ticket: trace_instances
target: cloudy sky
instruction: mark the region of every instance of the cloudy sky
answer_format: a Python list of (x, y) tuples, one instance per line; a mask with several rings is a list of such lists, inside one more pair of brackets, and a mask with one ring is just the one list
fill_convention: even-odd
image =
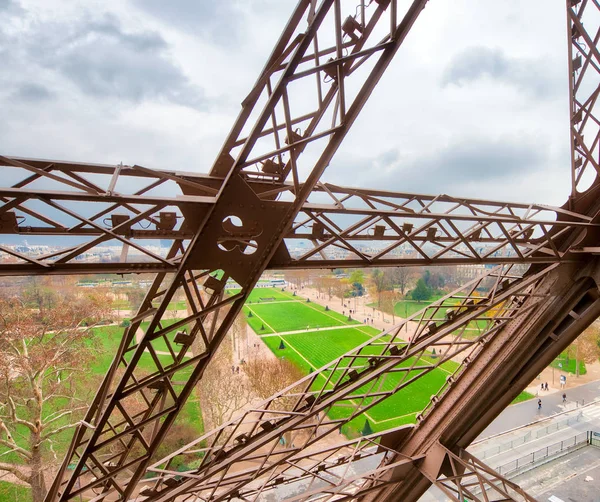
[[(0, 110), (0, 154), (91, 162), (137, 164), (155, 168), (207, 172), (267, 56), (296, 3), (292, 0), (0, 0)], [(431, 0), (326, 173), (324, 180), (341, 184), (562, 205), (569, 193), (569, 161), (566, 24), (563, 0)]]

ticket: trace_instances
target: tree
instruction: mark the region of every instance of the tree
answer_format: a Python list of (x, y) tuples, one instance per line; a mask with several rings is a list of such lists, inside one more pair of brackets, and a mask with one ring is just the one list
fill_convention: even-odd
[(87, 401), (81, 397), (86, 389), (90, 391), (89, 377), (78, 376), (86, 373), (90, 363), (97, 354), (92, 329), (94, 324), (108, 318), (110, 301), (104, 295), (92, 294), (76, 296), (63, 296), (56, 294), (52, 300), (52, 308), (48, 308), (48, 303), (40, 304), (40, 309), (31, 309), (19, 298), (0, 298), (0, 443), (3, 450), (1, 456), (13, 455), (19, 458), (19, 462), (9, 463), (0, 463), (0, 470), (9, 472), (21, 481), (31, 486), (33, 502), (42, 502), (46, 493), (44, 475), (54, 461), (58, 461), (54, 449), (55, 442), (61, 438), (61, 433), (75, 426), (87, 407)]
[(52, 286), (52, 278), (48, 277), (39, 278), (37, 277), (33, 277), (23, 293), (23, 301), (29, 306), (38, 310), (43, 315), (47, 309), (52, 308), (57, 296)]
[(293, 363), (287, 359), (271, 358), (263, 358), (250, 361), (245, 368), (245, 372), (250, 382), (253, 392), (262, 399), (266, 399), (281, 390), (298, 381), (304, 376), (301, 370)]
[(413, 300), (419, 302), (427, 300), (431, 297), (432, 293), (431, 289), (426, 285), (425, 281), (421, 277), (417, 282), (415, 289), (412, 291), (411, 296)]
[[(235, 369), (239, 367), (233, 362), (232, 342), (227, 338), (219, 347), (207, 367), (199, 384), (200, 403), (205, 424), (208, 429), (217, 428), (232, 417), (234, 413), (250, 402), (251, 396), (248, 384), (243, 374)], [(231, 338), (231, 332), (226, 336)]]
[(424, 272), (422, 277), (427, 287), (433, 290), (437, 290), (443, 287), (445, 283), (445, 278), (441, 273), (437, 272), (432, 272), (427, 269)]
[(335, 289), (339, 282), (339, 279), (337, 279), (333, 277), (326, 277), (322, 279), (323, 281), (323, 286), (324, 290), (326, 290), (328, 295), (328, 299), (331, 300), (331, 298), (335, 290)]
[(375, 289), (377, 296), (378, 308), (381, 308), (381, 293), (386, 290), (390, 289), (389, 275), (385, 273), (380, 269), (374, 269), (371, 275), (371, 286)]
[[(259, 397), (263, 399), (267, 399), (278, 392), (292, 385), (303, 378), (303, 373), (295, 364), (288, 360), (275, 358), (262, 358), (250, 361), (246, 366), (245, 371), (251, 386), (252, 391)], [(291, 391), (290, 395), (285, 395), (276, 400), (268, 409), (273, 409), (273, 408), (284, 411), (292, 410), (297, 402), (297, 394)], [(291, 444), (292, 440), (292, 433), (288, 431), (285, 435), (286, 443)], [(312, 373), (311, 367), (308, 373)], [(301, 392), (300, 387), (297, 392)]]
[(591, 363), (597, 361), (600, 356), (600, 330), (596, 327), (592, 325), (582, 332), (575, 341), (571, 344), (567, 350), (568, 357), (574, 357), (576, 362), (576, 377), (579, 377), (580, 362)]
[(364, 272), (360, 269), (356, 269), (351, 272), (351, 273), (349, 277), (349, 282), (352, 284), (356, 283), (360, 284), (364, 284)]
[(391, 315), (392, 315), (392, 323), (395, 324), (395, 306), (398, 300), (398, 294), (393, 289), (388, 291), (383, 291), (381, 294), (381, 306), (383, 311)]
[(393, 269), (394, 282), (398, 287), (402, 296), (404, 296), (408, 288), (411, 281), (415, 274), (413, 267), (397, 267)]
[(335, 296), (341, 300), (341, 304), (344, 304), (344, 299), (349, 292), (351, 287), (347, 279), (337, 279), (334, 288), (334, 292)]
[(127, 299), (129, 304), (129, 307), (132, 313), (137, 312), (140, 306), (145, 298), (146, 294), (146, 290), (142, 288), (138, 287), (134, 287), (126, 290)]

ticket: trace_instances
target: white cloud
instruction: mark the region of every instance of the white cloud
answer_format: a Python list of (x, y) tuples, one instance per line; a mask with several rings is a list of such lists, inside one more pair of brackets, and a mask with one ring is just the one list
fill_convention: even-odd
[[(49, 0), (24, 0), (20, 3), (1, 2), (0, 58), (6, 70), (1, 78), (0, 105), (9, 119), (0, 124), (0, 152), (11, 155), (144, 164), (155, 168), (183, 168), (205, 173), (209, 168), (247, 95), (296, 3), (262, 0), (221, 2), (160, 2), (92, 0), (83, 4)], [(324, 177), (339, 183), (370, 185), (385, 181), (389, 188), (492, 198), (502, 198), (562, 204), (569, 193), (568, 118), (565, 19), (563, 2), (503, 0), (455, 0), (448, 2), (430, 1)], [(466, 157), (468, 166), (481, 164), (494, 169), (464, 170)], [(426, 168), (437, 175), (419, 180), (418, 172)], [(543, 175), (544, 183), (535, 183)]]

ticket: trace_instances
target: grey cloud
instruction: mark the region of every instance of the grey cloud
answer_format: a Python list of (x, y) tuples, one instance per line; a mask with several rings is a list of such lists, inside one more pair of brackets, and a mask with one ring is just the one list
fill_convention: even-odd
[(0, 16), (6, 15), (8, 17), (13, 17), (19, 15), (21, 15), (24, 11), (16, 0), (0, 0)]
[(38, 102), (47, 100), (53, 97), (53, 93), (52, 93), (45, 87), (41, 85), (32, 83), (26, 83), (22, 85), (13, 93), (12, 98), (28, 102)]
[[(16, 67), (19, 59), (27, 61), (29, 70), (36, 63), (42, 74), (56, 74), (67, 79), (85, 94), (101, 99), (115, 99), (137, 104), (145, 100), (161, 101), (197, 109), (205, 108), (206, 104), (202, 90), (191, 83), (183, 72), (169, 57), (167, 42), (156, 32), (146, 30), (133, 32), (125, 29), (114, 15), (107, 14), (102, 17), (83, 17), (76, 22), (33, 22), (27, 30), (5, 35), (11, 47), (11, 57)], [(55, 94), (59, 94), (66, 88), (54, 77)]]
[(12, 0), (0, 0), (0, 12), (4, 11), (8, 11), (10, 9), (15, 7), (16, 3)]
[(562, 90), (562, 81), (558, 75), (552, 71), (554, 65), (550, 62), (542, 59), (533, 60), (509, 57), (500, 49), (495, 49), (487, 47), (478, 46), (467, 48), (454, 56), (442, 74), (442, 86), (454, 85), (461, 87), (474, 82), (486, 76), (498, 81), (511, 85), (531, 95), (544, 98), (554, 95)]
[(243, 2), (218, 0), (130, 0), (136, 7), (154, 17), (161, 22), (167, 23), (175, 28), (202, 39), (224, 46), (230, 46), (245, 39), (250, 31), (249, 26), (248, 11), (271, 14), (275, 12), (281, 13), (282, 20), (291, 14), (296, 2), (283, 2), (279, 0), (244, 0)]
[(145, 11), (160, 20), (201, 38), (205, 38), (223, 45), (227, 45), (236, 39), (243, 24), (240, 11), (233, 2), (208, 0), (133, 0), (134, 4), (140, 9)]
[[(539, 149), (533, 139), (505, 138), (494, 140), (479, 138), (465, 142), (450, 144), (416, 158), (412, 156), (405, 155), (398, 149), (388, 150), (374, 159), (352, 159), (338, 158), (335, 163), (327, 172), (326, 179), (334, 182), (362, 186), (371, 186), (391, 190), (422, 193), (449, 193), (459, 195), (473, 195), (465, 193), (465, 186), (476, 187), (500, 185), (508, 185), (532, 173), (540, 171), (548, 165), (547, 155)], [(353, 181), (343, 180), (348, 172), (353, 172)]]
[(175, 104), (197, 108), (202, 108), (204, 104), (201, 90), (190, 84), (187, 78), (177, 66), (170, 61), (165, 53), (167, 45), (159, 34), (152, 32), (128, 33), (122, 29), (118, 20), (112, 16), (106, 16), (99, 20), (95, 20), (69, 36), (68, 40), (51, 56), (43, 59), (42, 63), (57, 68), (86, 94), (102, 98), (116, 98), (138, 103), (146, 99), (161, 99)]

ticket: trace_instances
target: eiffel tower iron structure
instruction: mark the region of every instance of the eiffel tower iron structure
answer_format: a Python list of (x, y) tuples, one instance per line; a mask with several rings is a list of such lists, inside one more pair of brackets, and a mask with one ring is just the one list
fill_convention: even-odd
[[(0, 156), (6, 186), (0, 187), (0, 234), (47, 237), (54, 250), (37, 255), (0, 243), (0, 274), (7, 276), (98, 273), (152, 273), (156, 275), (143, 303), (124, 332), (112, 364), (73, 439), (46, 501), (103, 500), (191, 501), (258, 500), (265, 494), (302, 483), (302, 491), (288, 500), (416, 501), (433, 484), (453, 500), (535, 500), (470, 454), (465, 449), (522, 390), (600, 314), (600, 154), (600, 117), (596, 117), (600, 83), (600, 3), (596, 0), (566, 0), (571, 150), (571, 188), (563, 207), (475, 199), (446, 195), (431, 196), (333, 185), (319, 180), (393, 58), (401, 66), (403, 57), (396, 55), (424, 8), (435, 8), (435, 0), (299, 0), (208, 173), (150, 169), (139, 165), (110, 165)], [(488, 272), (335, 360), (163, 459), (158, 450), (262, 273), (268, 269), (314, 269), (456, 264), (490, 264)], [(463, 362), (412, 424), (354, 439), (332, 441), (340, 427), (459, 354)], [(167, 308), (175, 295), (186, 297), (188, 315), (173, 323), (165, 323)], [(84, 258), (107, 245), (122, 247), (119, 260), (104, 264)], [(176, 459), (194, 453), (200, 460), (194, 469), (178, 473)], [(312, 243), (300, 255), (289, 252), (295, 240)], [(475, 320), (482, 328), (476, 336), (465, 336), (466, 326)], [(413, 337), (401, 338), (406, 323), (417, 326)], [(156, 250), (156, 239), (171, 244), (166, 254)], [(144, 405), (132, 412), (126, 403), (133, 397)], [(143, 321), (149, 323), (142, 338), (134, 336)], [(151, 355), (151, 367), (139, 365), (143, 354)], [(238, 285), (233, 295), (225, 292), (227, 282)], [(184, 369), (189, 376), (182, 382), (176, 377)], [(369, 468), (354, 468), (369, 458)], [(410, 254), (396, 252), (401, 247), (412, 249)], [(367, 253), (364, 242), (376, 244)]]

